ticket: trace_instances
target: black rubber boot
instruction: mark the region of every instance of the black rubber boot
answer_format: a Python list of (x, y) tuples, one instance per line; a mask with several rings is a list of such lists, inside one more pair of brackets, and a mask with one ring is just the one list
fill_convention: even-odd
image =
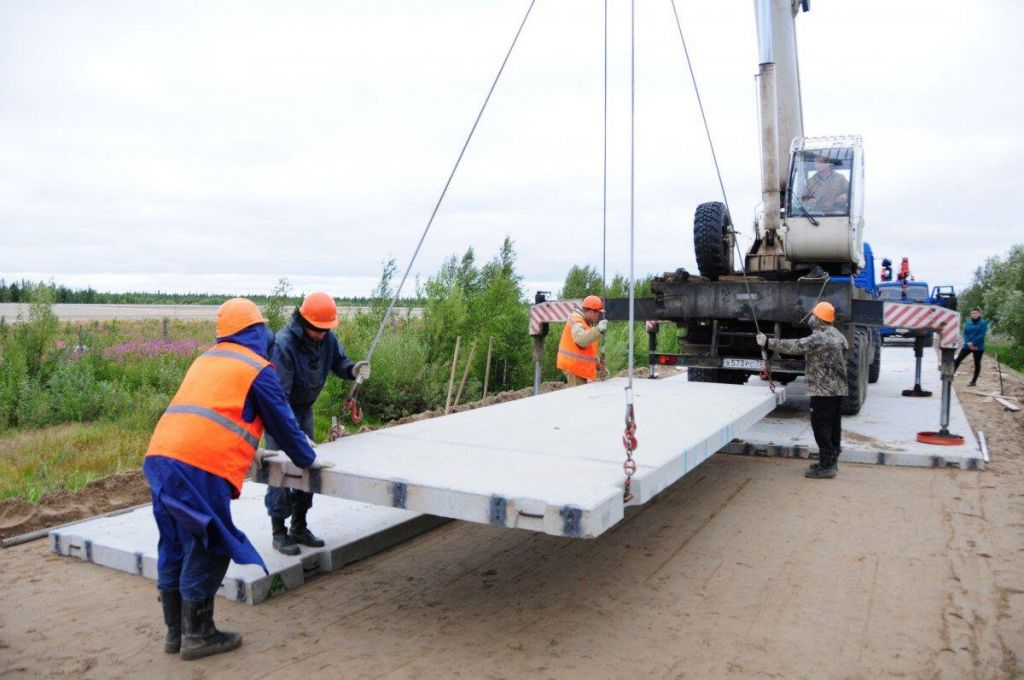
[(325, 545), (324, 541), (311, 532), (307, 526), (305, 512), (295, 511), (292, 516), (289, 534), (289, 538), (296, 543), (310, 547), (322, 547)]
[(832, 454), (826, 454), (820, 456), (820, 462), (817, 466), (813, 466), (805, 472), (805, 477), (815, 479), (827, 479), (834, 478), (837, 474), (837, 463), (838, 455)]
[(300, 549), (296, 542), (290, 537), (288, 531), (285, 526), (284, 519), (271, 518), (272, 523), (273, 543), (274, 549), (283, 554), (292, 556), (300, 554)]
[(180, 650), (182, 631), (182, 599), (179, 591), (160, 591), (159, 599), (162, 605), (163, 616), (167, 629), (164, 646), (164, 652), (177, 654)]
[(237, 633), (217, 630), (213, 621), (213, 596), (198, 602), (193, 602), (183, 598), (183, 611), (182, 615), (183, 631), (181, 649), (181, 657), (185, 660), (193, 660), (231, 651), (238, 648), (242, 642), (242, 636)]

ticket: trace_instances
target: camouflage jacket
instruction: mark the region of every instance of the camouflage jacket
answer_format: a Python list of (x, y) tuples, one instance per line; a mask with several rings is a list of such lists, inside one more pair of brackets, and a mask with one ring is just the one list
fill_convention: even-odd
[(793, 355), (806, 355), (806, 364), (805, 371), (809, 396), (846, 396), (848, 392), (846, 362), (847, 341), (840, 331), (832, 326), (826, 326), (815, 328), (811, 335), (800, 339), (768, 339), (767, 347), (782, 354)]

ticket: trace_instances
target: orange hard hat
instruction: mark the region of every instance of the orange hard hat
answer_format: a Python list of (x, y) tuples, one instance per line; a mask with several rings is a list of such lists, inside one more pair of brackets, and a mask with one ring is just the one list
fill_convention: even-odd
[(582, 308), (600, 312), (604, 312), (604, 304), (600, 297), (593, 295), (587, 295), (582, 302)]
[(832, 304), (823, 301), (816, 304), (812, 311), (815, 316), (823, 321), (830, 323), (833, 323), (835, 319), (835, 310)]
[(321, 330), (328, 330), (336, 328), (339, 324), (336, 304), (331, 296), (324, 292), (315, 292), (306, 296), (299, 310), (303, 318), (313, 326)]
[(252, 325), (268, 321), (254, 302), (245, 298), (232, 298), (223, 303), (218, 310), (216, 325), (216, 334), (218, 338), (230, 336)]

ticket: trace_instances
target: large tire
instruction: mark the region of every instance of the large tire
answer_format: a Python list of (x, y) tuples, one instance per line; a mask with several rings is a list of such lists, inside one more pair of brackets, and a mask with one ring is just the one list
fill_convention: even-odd
[(867, 352), (870, 342), (867, 331), (862, 328), (855, 328), (853, 335), (853, 345), (850, 349), (847, 359), (847, 371), (848, 395), (843, 399), (840, 412), (844, 415), (856, 415), (860, 410), (866, 396), (868, 371)]
[(880, 334), (876, 329), (871, 332), (872, 344), (874, 351), (874, 358), (869, 366), (868, 381), (871, 385), (878, 382), (880, 376), (881, 346), (881, 338)]
[(717, 280), (721, 275), (728, 274), (731, 268), (731, 253), (728, 244), (728, 235), (732, 226), (731, 218), (725, 205), (720, 202), (701, 203), (695, 211), (694, 222), (694, 246), (698, 270), (701, 275), (713, 281)]

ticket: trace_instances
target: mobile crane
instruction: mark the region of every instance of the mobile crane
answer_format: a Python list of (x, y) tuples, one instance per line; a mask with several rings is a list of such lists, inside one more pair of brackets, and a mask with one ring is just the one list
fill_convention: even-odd
[[(940, 305), (886, 302), (878, 297), (871, 251), (864, 241), (864, 154), (861, 136), (804, 137), (796, 43), (795, 16), (810, 9), (808, 0), (755, 0), (759, 52), (758, 103), (761, 138), (762, 211), (754, 219), (754, 243), (737, 264), (737, 242), (732, 217), (724, 200), (702, 203), (696, 208), (693, 233), (698, 276), (680, 268), (652, 280), (653, 297), (634, 301), (634, 320), (673, 322), (684, 331), (679, 354), (656, 352), (657, 324), (648, 323), (651, 371), (658, 364), (686, 366), (690, 381), (743, 384), (754, 374), (786, 384), (805, 372), (802, 358), (769, 355), (755, 343), (758, 331), (780, 338), (797, 338), (810, 334), (805, 322), (817, 301), (828, 301), (836, 309), (836, 326), (845, 334), (849, 348), (847, 367), (849, 394), (843, 404), (843, 414), (857, 414), (866, 397), (869, 378), (877, 379), (882, 325), (909, 330), (936, 329), (942, 358), (940, 371), (943, 383), (940, 431), (934, 434), (935, 443), (950, 443), (954, 438), (948, 432), (953, 354), (959, 343), (959, 313)], [(565, 302), (541, 302), (532, 308), (530, 326), (538, 367), (548, 323), (563, 317), (559, 309), (569, 308)], [(606, 300), (606, 317), (618, 322), (629, 318), (629, 300)]]

